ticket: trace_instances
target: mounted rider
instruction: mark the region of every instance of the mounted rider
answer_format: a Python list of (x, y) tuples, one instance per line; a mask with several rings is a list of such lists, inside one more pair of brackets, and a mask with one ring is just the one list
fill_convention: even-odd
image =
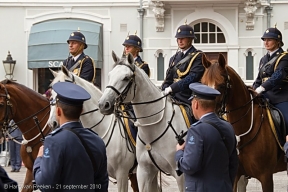
[(67, 69), (75, 74), (80, 77), (86, 80), (95, 84), (96, 72), (96, 67), (93, 59), (89, 56), (84, 54), (83, 50), (87, 48), (88, 46), (86, 43), (86, 39), (84, 35), (81, 32), (77, 31), (78, 32), (73, 32), (71, 33), (67, 42), (69, 45), (69, 51), (71, 55), (67, 59), (63, 61), (63, 64)]
[(254, 83), (253, 82), (253, 87), (258, 95), (262, 94), (273, 106), (280, 110), (285, 120), (286, 128), (286, 136), (288, 133), (288, 80), (288, 54), (281, 48), (284, 44), (282, 40), (282, 34), (275, 26), (266, 30), (261, 38), (263, 41), (265, 47), (268, 52), (261, 59), (259, 65), (259, 72), (257, 77)]
[[(137, 33), (136, 31), (134, 35), (128, 35), (125, 39), (122, 45), (124, 46), (124, 48), (123, 55), (127, 55), (126, 56), (130, 53), (133, 55), (135, 63), (135, 65), (144, 70), (146, 74), (150, 77), (150, 69), (148, 63), (142, 60), (142, 59), (139, 55), (140, 52), (143, 52), (142, 46), (142, 42), (140, 38), (135, 34)], [(123, 106), (122, 110), (123, 110), (128, 113), (128, 114), (132, 119), (136, 120), (136, 117), (133, 108), (130, 104), (126, 104), (128, 105)], [(132, 121), (129, 121), (129, 125), (131, 129), (130, 129), (132, 136), (136, 142), (136, 137), (138, 129), (137, 128)]]
[(164, 92), (165, 95), (171, 93), (176, 100), (181, 101), (189, 105), (190, 105), (190, 101), (187, 100), (191, 96), (192, 92), (189, 88), (189, 84), (200, 81), (203, 75), (205, 70), (202, 61), (202, 51), (196, 49), (192, 44), (193, 40), (196, 39), (193, 28), (186, 23), (178, 28), (175, 37), (177, 39), (177, 43), (180, 50), (170, 58), (169, 64), (169, 68), (167, 69), (166, 76), (161, 88)]
[(146, 74), (150, 77), (150, 69), (148, 63), (142, 60), (143, 59), (139, 56), (139, 52), (143, 52), (142, 46), (142, 42), (140, 38), (136, 35), (136, 33), (135, 31), (135, 35), (128, 35), (122, 45), (124, 46), (124, 55), (128, 55), (130, 52), (133, 56), (135, 61), (135, 65), (139, 67), (144, 70)]

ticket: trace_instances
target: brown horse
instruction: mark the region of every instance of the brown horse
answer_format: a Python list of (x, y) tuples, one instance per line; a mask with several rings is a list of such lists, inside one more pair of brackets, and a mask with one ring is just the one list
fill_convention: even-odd
[(46, 125), (49, 116), (50, 108), (49, 102), (45, 97), (29, 88), (17, 83), (7, 80), (5, 80), (0, 83), (0, 123), (2, 126), (0, 127), (1, 131), (6, 132), (10, 120), (13, 119), (21, 131), (23, 135), (25, 143), (21, 146), (21, 154), (22, 160), (26, 168), (27, 168), (26, 175), (22, 189), (22, 192), (30, 192), (33, 190), (32, 185), (33, 175), (32, 173), (34, 160), (36, 159), (38, 152), (39, 148), (42, 144), (41, 139), (42, 137), (39, 129), (36, 125), (33, 117), (37, 116), (39, 123), (40, 127), (43, 131), (43, 134), (46, 135), (51, 131)]
[(201, 81), (205, 84), (212, 86), (221, 92), (220, 100), (222, 104), (222, 112), (226, 113), (227, 119), (232, 125), (238, 138), (239, 162), (240, 160), (238, 171), (234, 185), (234, 191), (236, 192), (237, 186), (237, 182), (242, 174), (244, 175), (256, 178), (261, 182), (263, 192), (273, 192), (273, 173), (286, 170), (286, 164), (284, 161), (284, 153), (278, 145), (269, 124), (266, 111), (265, 106), (261, 105), (261, 101), (259, 97), (245, 85), (240, 76), (231, 67), (227, 65), (224, 57), (221, 53), (217, 61), (208, 61), (205, 55), (203, 56), (202, 61), (206, 69)]

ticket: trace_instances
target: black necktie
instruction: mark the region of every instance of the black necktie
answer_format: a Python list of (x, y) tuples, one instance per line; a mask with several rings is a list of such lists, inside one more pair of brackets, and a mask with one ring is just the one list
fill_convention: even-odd
[(269, 61), (271, 57), (269, 53), (267, 55), (268, 61)]
[(176, 60), (179, 62), (182, 58), (183, 58), (184, 54), (183, 52), (179, 52), (177, 55), (176, 59), (177, 58)]

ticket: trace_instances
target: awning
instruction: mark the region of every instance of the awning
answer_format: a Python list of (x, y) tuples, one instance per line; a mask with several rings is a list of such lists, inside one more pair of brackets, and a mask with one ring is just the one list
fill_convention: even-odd
[(67, 40), (72, 32), (77, 31), (79, 27), (81, 33), (83, 33), (86, 38), (86, 43), (89, 47), (83, 51), (85, 54), (91, 56), (95, 61), (97, 68), (102, 68), (103, 58), (103, 45), (102, 24), (94, 22), (84, 20), (70, 19), (60, 19), (58, 20), (52, 20), (39, 23), (32, 26), (31, 31), (29, 36), (28, 49), (28, 69), (37, 68), (50, 68), (57, 67), (61, 66), (63, 62), (69, 55), (69, 51), (68, 47)]

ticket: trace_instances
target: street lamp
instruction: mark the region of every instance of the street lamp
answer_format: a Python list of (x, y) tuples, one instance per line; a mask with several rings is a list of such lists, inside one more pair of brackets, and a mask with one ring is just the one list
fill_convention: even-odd
[(6, 60), (3, 61), (3, 65), (5, 70), (6, 76), (5, 74), (6, 79), (8, 75), (10, 76), (10, 80), (13, 80), (13, 75), (14, 69), (16, 62), (16, 60), (13, 60), (12, 56), (11, 55), (9, 50), (8, 53)]

